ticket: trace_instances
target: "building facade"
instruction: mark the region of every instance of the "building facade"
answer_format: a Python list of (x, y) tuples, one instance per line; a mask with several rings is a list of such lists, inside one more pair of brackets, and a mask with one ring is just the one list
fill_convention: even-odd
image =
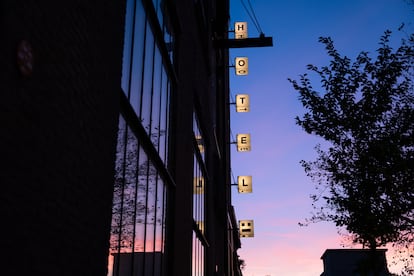
[(386, 249), (378, 249), (374, 251), (367, 249), (327, 249), (322, 256), (324, 270), (321, 276), (358, 276), (362, 275), (373, 276), (386, 276), (390, 275), (387, 265), (386, 256)]
[(216, 41), (226, 39), (228, 34), (229, 1), (215, 0), (137, 0), (105, 1), (1, 1), (1, 27), (2, 45), (1, 60), (3, 65), (1, 110), (2, 134), (0, 138), (1, 152), (5, 162), (0, 175), (3, 190), (1, 200), (5, 229), (2, 247), (8, 254), (4, 261), (4, 274), (61, 275), (241, 275), (237, 250), (241, 246), (235, 212), (231, 203), (229, 86), (228, 49), (217, 45)]

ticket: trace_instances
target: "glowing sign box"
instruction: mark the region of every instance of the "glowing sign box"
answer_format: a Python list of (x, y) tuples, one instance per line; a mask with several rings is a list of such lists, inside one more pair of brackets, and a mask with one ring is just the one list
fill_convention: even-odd
[(251, 151), (251, 143), (250, 134), (238, 134), (237, 137), (237, 151), (242, 152)]
[(243, 39), (248, 37), (247, 22), (235, 22), (235, 27), (234, 25), (235, 33), (235, 39)]
[(239, 224), (240, 237), (254, 237), (254, 225), (253, 220), (241, 220), (240, 219)]
[(249, 95), (245, 94), (238, 94), (240, 95), (236, 95), (236, 112), (249, 112), (250, 110), (250, 108)]
[(246, 57), (236, 57), (235, 59), (235, 63), (236, 75), (248, 75), (248, 58)]

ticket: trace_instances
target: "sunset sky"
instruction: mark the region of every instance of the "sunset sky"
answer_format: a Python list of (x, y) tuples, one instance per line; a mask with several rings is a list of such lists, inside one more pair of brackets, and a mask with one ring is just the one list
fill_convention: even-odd
[[(242, 238), (242, 248), (238, 251), (241, 259), (245, 260), (247, 266), (244, 271), (244, 276), (297, 276), (320, 275), (323, 270), (321, 256), (327, 248), (340, 248), (344, 242), (332, 223), (323, 222), (300, 228), (297, 224), (309, 216), (312, 210), (309, 195), (314, 192), (314, 184), (308, 179), (299, 163), (300, 160), (314, 160), (316, 156), (314, 146), (322, 140), (307, 134), (294, 122), (294, 117), (304, 112), (296, 92), (286, 78), (298, 79), (299, 74), (305, 73), (307, 64), (326, 65), (329, 61), (322, 44), (317, 41), (319, 36), (331, 36), (338, 51), (354, 60), (360, 51), (369, 51), (371, 57), (375, 57), (379, 39), (386, 29), (393, 31), (392, 41), (398, 45), (400, 38), (407, 35), (396, 30), (404, 21), (406, 33), (414, 33), (414, 5), (409, 5), (406, 0), (292, 0), (286, 1), (250, 0), (261, 28), (265, 35), (273, 37), (274, 47), (258, 48), (234, 49), (230, 52), (231, 62), (237, 57), (244, 56), (249, 58), (249, 74), (245, 76), (236, 76), (232, 67), (230, 89), (233, 100), (237, 94), (250, 94), (250, 113), (237, 113), (232, 108), (231, 127), (234, 140), (238, 133), (251, 133), (252, 148), (251, 152), (237, 152), (235, 146), (232, 152), (232, 173), (236, 182), (239, 175), (251, 175), (253, 180), (253, 194), (238, 194), (237, 187), (233, 187), (233, 202), (238, 220), (253, 219), (255, 228), (255, 238)], [(243, 7), (243, 1), (248, 8), (249, 0), (231, 0), (231, 24), (240, 21), (248, 21), (249, 37), (258, 37), (259, 33)], [(315, 78), (314, 85), (319, 83)]]

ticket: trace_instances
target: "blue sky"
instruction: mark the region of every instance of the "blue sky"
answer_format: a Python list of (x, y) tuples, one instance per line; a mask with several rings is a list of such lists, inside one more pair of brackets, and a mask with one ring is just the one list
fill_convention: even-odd
[[(414, 31), (414, 6), (409, 4), (404, 0), (298, 0), (280, 1), (250, 0), (264, 35), (273, 37), (274, 47), (235, 49), (230, 50), (231, 62), (238, 56), (245, 56), (249, 58), (249, 76), (236, 76), (231, 67), (231, 95), (242, 94), (250, 94), (250, 113), (236, 113), (232, 108), (231, 127), (234, 138), (239, 133), (250, 133), (252, 141), (252, 152), (237, 152), (235, 147), (232, 151), (232, 172), (236, 180), (238, 175), (253, 175), (253, 194), (238, 194), (236, 186), (232, 193), (237, 219), (253, 219), (255, 226), (255, 238), (242, 238), (242, 247), (239, 251), (240, 257), (246, 261), (245, 276), (284, 276), (320, 275), (323, 269), (320, 257), (327, 248), (340, 248), (343, 241), (332, 224), (323, 222), (300, 228), (297, 223), (308, 217), (312, 210), (309, 195), (314, 192), (314, 184), (305, 176), (299, 160), (313, 160), (316, 156), (313, 148), (320, 140), (316, 137), (306, 134), (294, 121), (294, 117), (304, 112), (296, 93), (286, 78), (298, 79), (299, 74), (306, 73), (306, 64), (326, 65), (329, 60), (322, 44), (317, 41), (319, 36), (329, 36), (333, 39), (337, 49), (340, 53), (354, 59), (360, 51), (368, 51), (374, 58), (380, 37), (386, 29), (393, 31), (392, 39), (397, 45), (404, 33), (396, 31), (401, 23), (405, 22), (405, 30), (409, 33)], [(243, 6), (241, 0), (231, 0), (231, 26), (237, 21), (248, 21), (249, 37), (255, 37), (259, 35)], [(249, 0), (243, 0), (247, 7)]]

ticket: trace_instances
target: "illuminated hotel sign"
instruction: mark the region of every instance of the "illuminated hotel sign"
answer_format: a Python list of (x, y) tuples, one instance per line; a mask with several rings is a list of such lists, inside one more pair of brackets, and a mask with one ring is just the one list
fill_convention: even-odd
[[(262, 32), (259, 38), (248, 38), (248, 33), (247, 22), (235, 22), (234, 29), (234, 39), (229, 39), (227, 38), (217, 41), (217, 46), (228, 49), (231, 48), (260, 47), (271, 46), (273, 45), (272, 38), (266, 38)], [(254, 225), (253, 220), (239, 220), (239, 232), (240, 238), (247, 238), (254, 237)], [(251, 151), (251, 141), (250, 134), (237, 134), (236, 142), (230, 142), (233, 144), (237, 144), (237, 152), (244, 152)], [(238, 193), (252, 193), (252, 176), (238, 176), (237, 183), (231, 184), (231, 186), (238, 186)], [(236, 105), (236, 112), (250, 112), (250, 104), (249, 95), (245, 94), (237, 94), (235, 103), (230, 103)], [(235, 74), (238, 76), (244, 76), (248, 75), (248, 57), (235, 57), (234, 66), (229, 67), (235, 67)], [(203, 187), (204, 183), (202, 183)]]
[(248, 58), (246, 57), (236, 57), (235, 59), (235, 63), (236, 75), (248, 75)]
[(237, 137), (237, 151), (242, 152), (251, 151), (251, 143), (250, 134), (238, 134)]
[(238, 176), (238, 192), (241, 193), (252, 193), (252, 176)]
[(248, 37), (247, 26), (247, 22), (236, 22), (235, 25), (235, 39), (244, 39)]
[(195, 177), (193, 182), (193, 193), (196, 194), (202, 194), (204, 193), (205, 181), (204, 177)]
[(241, 220), (240, 219), (239, 224), (240, 237), (254, 237), (254, 227), (253, 220)]
[(249, 99), (249, 95), (245, 94), (238, 94), (240, 95), (236, 95), (236, 112), (249, 112), (250, 110), (249, 105), (250, 107)]

